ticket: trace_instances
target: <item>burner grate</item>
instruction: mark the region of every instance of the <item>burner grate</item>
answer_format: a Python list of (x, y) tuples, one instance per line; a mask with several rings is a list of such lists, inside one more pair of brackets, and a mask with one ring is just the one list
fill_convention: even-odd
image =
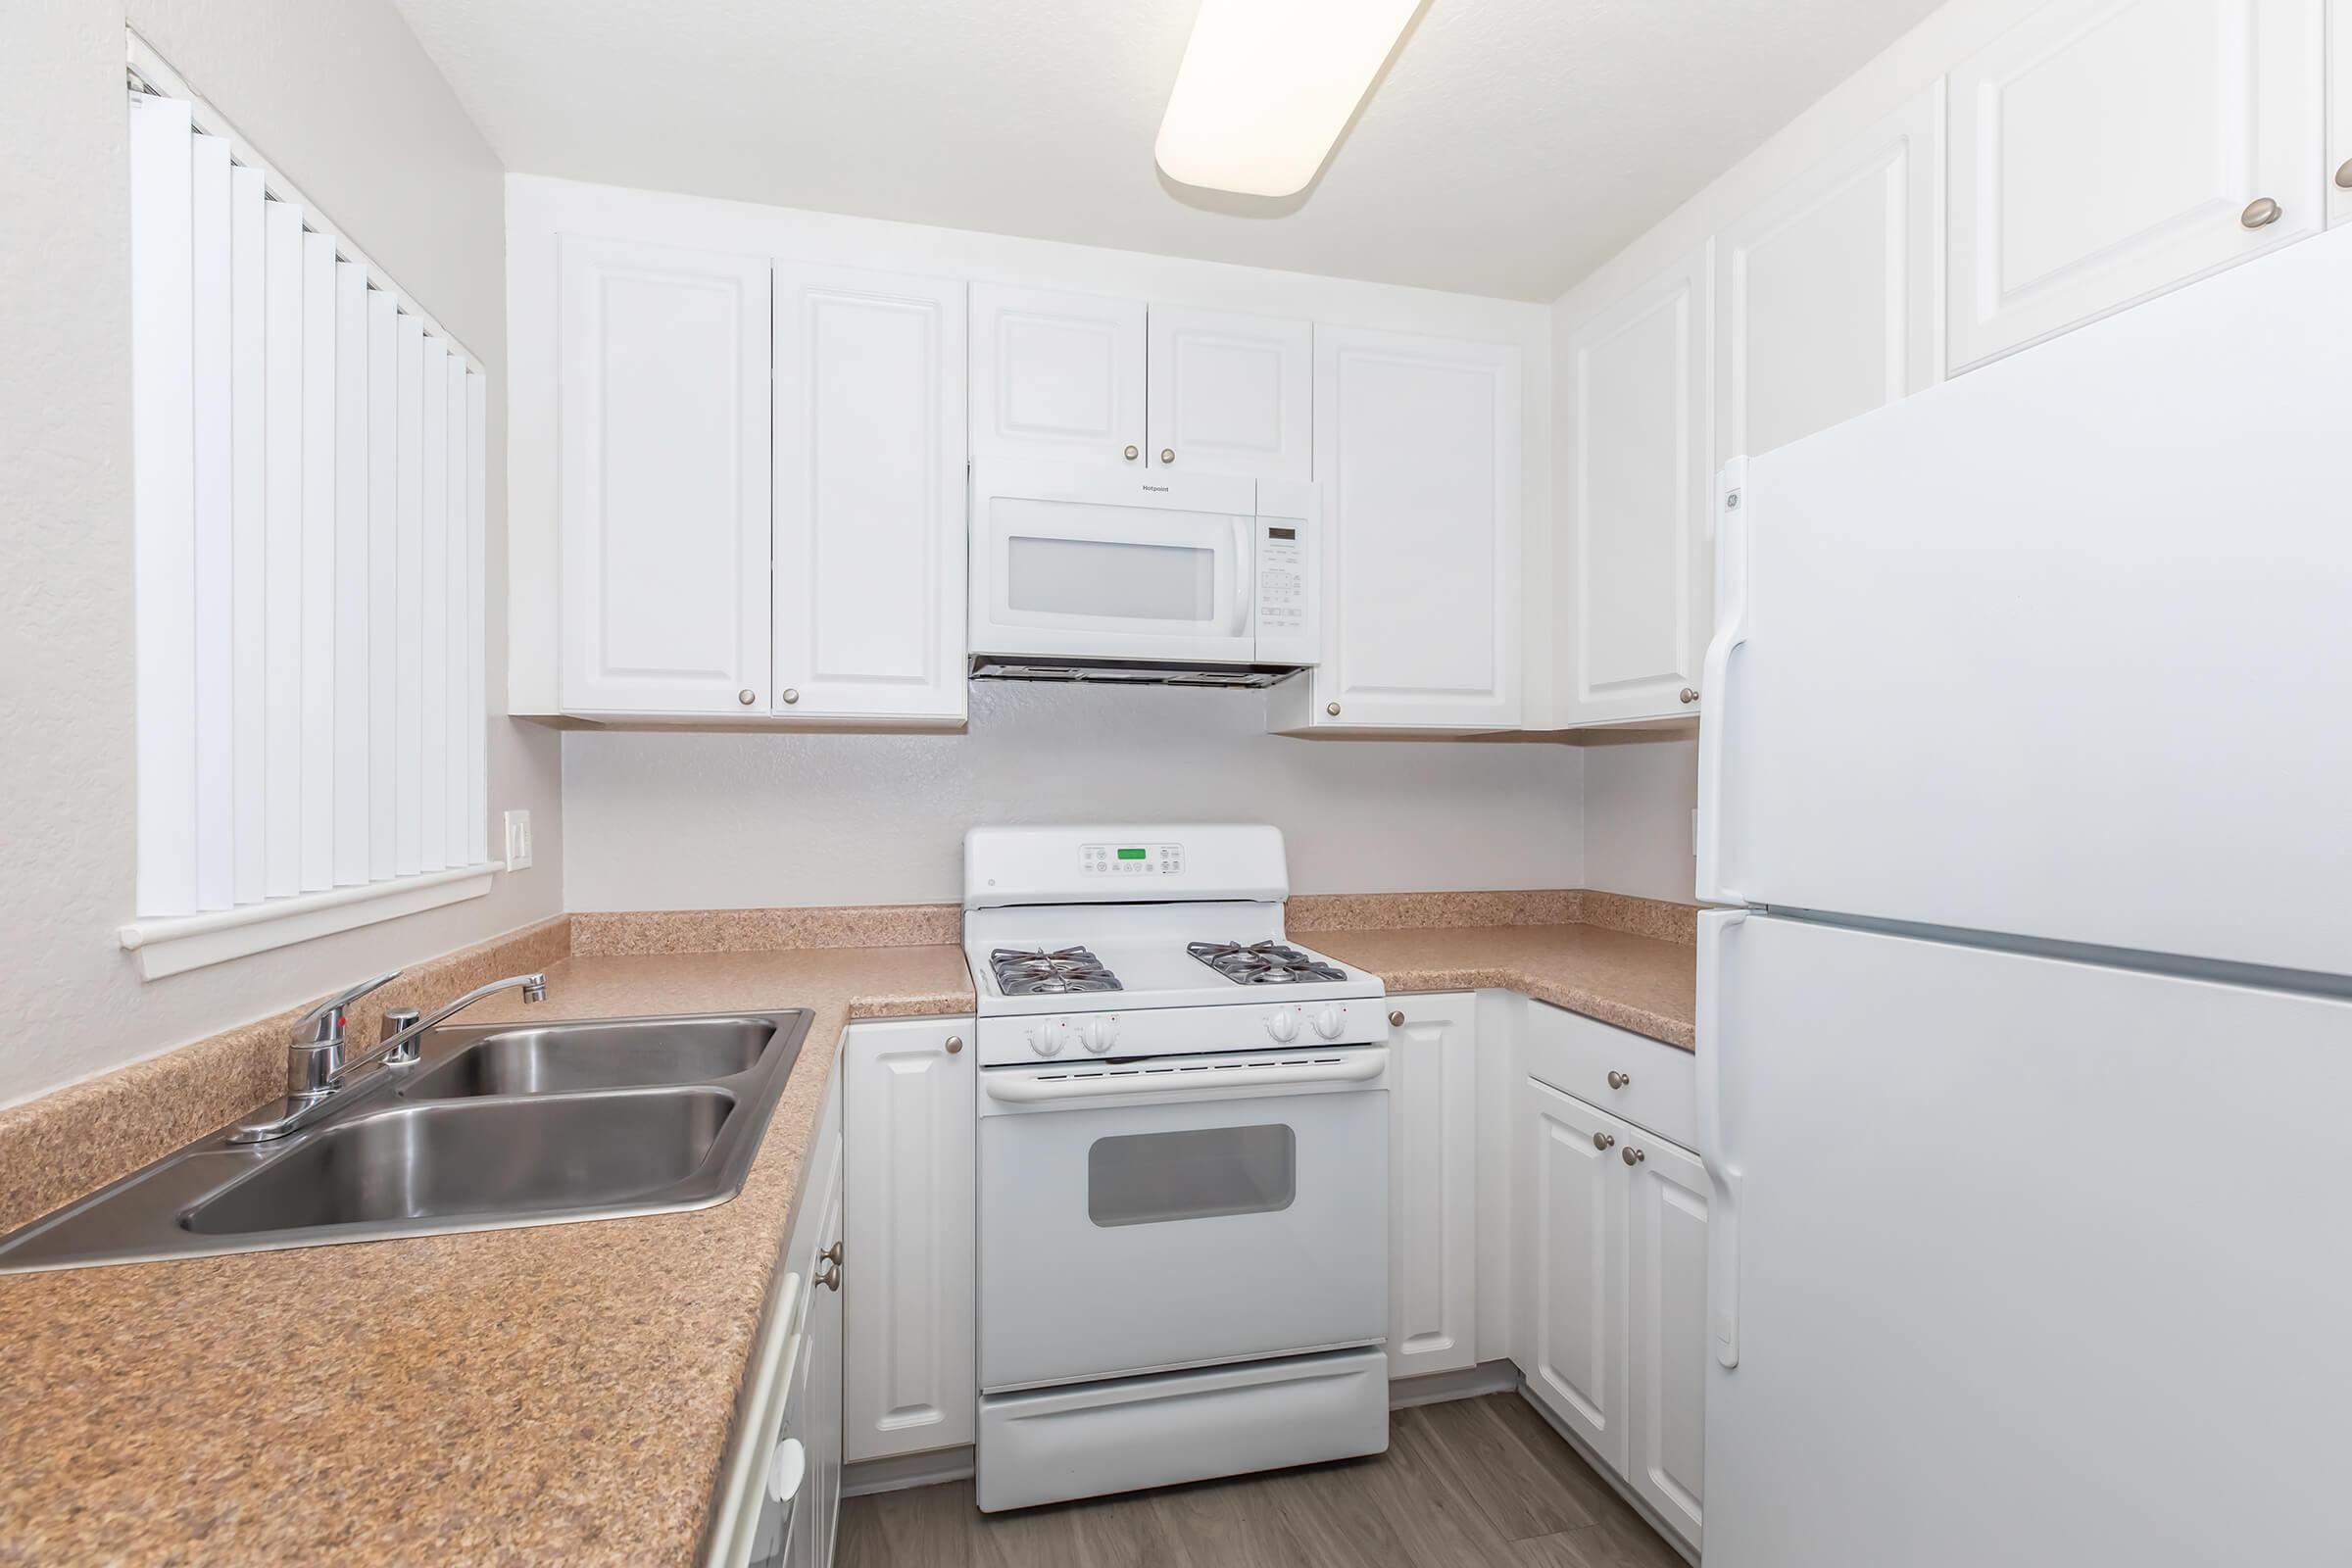
[(1337, 966), (1280, 943), (1265, 941), (1250, 944), (1195, 942), (1187, 945), (1189, 954), (1234, 983), (1248, 985), (1277, 985), (1346, 980), (1346, 973)]
[(1056, 950), (1031, 949), (995, 949), (990, 956), (990, 963), (1001, 992), (1007, 996), (1033, 996), (1114, 992), (1122, 989), (1121, 982), (1085, 947), (1073, 947)]

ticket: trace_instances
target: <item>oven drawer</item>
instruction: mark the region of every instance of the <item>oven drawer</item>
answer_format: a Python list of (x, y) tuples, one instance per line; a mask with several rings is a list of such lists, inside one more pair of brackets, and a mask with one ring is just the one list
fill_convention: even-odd
[(1113, 1381), (1076, 1388), (988, 1396), (981, 1401), (976, 1473), (977, 1504), (986, 1512), (1382, 1452), (1388, 1447), (1388, 1375), (1385, 1354), (1374, 1348)]
[(1050, 1108), (982, 1116), (979, 1129), (980, 1386), (998, 1392), (1379, 1343), (1387, 1331), (1388, 1095), (1377, 1079), (1340, 1090), (1165, 1101), (1078, 1100)]
[(1696, 1149), (1695, 1058), (1694, 1054), (1538, 1002), (1529, 1005), (1526, 1069), (1531, 1077), (1687, 1149)]

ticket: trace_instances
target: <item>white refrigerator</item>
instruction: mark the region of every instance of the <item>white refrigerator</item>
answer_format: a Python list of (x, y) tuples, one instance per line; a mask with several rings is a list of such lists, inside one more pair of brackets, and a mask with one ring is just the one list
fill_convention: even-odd
[(1704, 1539), (1707, 1568), (2194, 1568), (2352, 1562), (2352, 232), (2339, 230), (2184, 289), (1726, 471), (1700, 765), (1700, 930), (1698, 1062), (1702, 1150), (1711, 1184)]

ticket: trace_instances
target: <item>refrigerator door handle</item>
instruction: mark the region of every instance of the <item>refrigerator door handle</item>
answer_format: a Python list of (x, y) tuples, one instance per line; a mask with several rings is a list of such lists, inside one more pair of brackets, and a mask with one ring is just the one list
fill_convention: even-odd
[(1699, 805), (1695, 850), (1697, 898), (1703, 903), (1741, 905), (1750, 902), (1728, 884), (1723, 861), (1723, 827), (1727, 733), (1730, 724), (1732, 657), (1747, 640), (1747, 555), (1753, 505), (1746, 495), (1747, 458), (1738, 457), (1723, 465), (1718, 495), (1719, 525), (1716, 552), (1716, 629), (1703, 658), (1700, 686), (1707, 707), (1699, 725)]
[(1722, 1099), (1722, 1060), (1726, 1045), (1723, 988), (1728, 949), (1749, 916), (1747, 909), (1702, 911), (1700, 945), (1704, 959), (1698, 968), (1695, 1017), (1696, 1072), (1699, 1152), (1710, 1186), (1708, 1217), (1708, 1335), (1714, 1357), (1727, 1370), (1739, 1366), (1739, 1174), (1726, 1145)]

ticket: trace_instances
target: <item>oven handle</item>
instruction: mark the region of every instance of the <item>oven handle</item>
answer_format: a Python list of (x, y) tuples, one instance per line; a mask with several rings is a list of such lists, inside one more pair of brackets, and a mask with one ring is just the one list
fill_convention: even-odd
[(1308, 1089), (1374, 1080), (1382, 1075), (1388, 1062), (1386, 1048), (1351, 1048), (1343, 1061), (1302, 1066), (1233, 1067), (1074, 1078), (1052, 1078), (1021, 1074), (981, 1074), (989, 1098), (1008, 1103), (1042, 1103), (1146, 1098), (1158, 1094), (1195, 1093), (1276, 1086)]

